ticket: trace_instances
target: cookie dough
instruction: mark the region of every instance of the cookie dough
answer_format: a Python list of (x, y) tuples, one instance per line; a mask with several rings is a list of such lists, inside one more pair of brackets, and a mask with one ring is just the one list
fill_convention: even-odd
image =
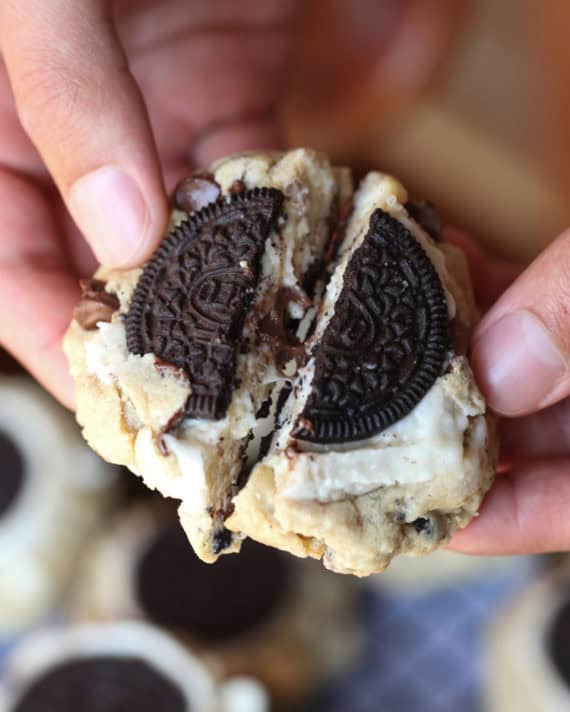
[(43, 712), (48, 709), (64, 712), (81, 712), (94, 709), (109, 712), (119, 709), (156, 712), (236, 712), (241, 709), (250, 712), (269, 712), (268, 696), (259, 684), (248, 678), (237, 678), (221, 686), (202, 662), (157, 628), (141, 623), (117, 623), (105, 625), (84, 625), (32, 634), (17, 646), (7, 659), (3, 671), (3, 681), (0, 687), (0, 712)]
[(224, 557), (215, 567), (202, 563), (192, 551), (177, 520), (175, 509), (162, 499), (150, 504), (135, 506), (123, 513), (86, 556), (71, 612), (75, 620), (145, 619), (166, 628), (192, 649), (219, 661), (225, 676), (250, 675), (263, 682), (277, 703), (295, 704), (324, 680), (347, 668), (362, 649), (363, 635), (358, 615), (359, 588), (352, 579), (332, 575), (313, 561), (302, 561), (250, 541), (245, 543), (239, 556)]
[(98, 458), (83, 442), (70, 415), (29, 379), (22, 376), (0, 377), (0, 638), (15, 634), (39, 620), (55, 605), (74, 573), (77, 560), (87, 540), (100, 526), (114, 499), (116, 484), (116, 470)]
[(457, 528), (470, 522), (493, 478), (495, 453), (492, 423), (473, 378), (465, 352), (469, 334), (477, 318), (465, 263), (459, 250), (441, 241), (437, 220), (431, 206), (409, 203), (404, 188), (392, 177), (372, 171), (354, 192), (348, 169), (333, 167), (323, 154), (301, 149), (282, 154), (242, 154), (223, 159), (179, 187), (168, 235), (145, 268), (123, 272), (100, 270), (88, 284), (64, 343), (77, 385), (78, 419), (90, 444), (106, 459), (125, 465), (165, 496), (181, 500), (180, 519), (196, 552), (205, 562), (238, 550), (245, 536), (304, 557), (320, 558), (333, 571), (364, 576), (383, 570), (396, 553), (427, 553), (446, 543)]

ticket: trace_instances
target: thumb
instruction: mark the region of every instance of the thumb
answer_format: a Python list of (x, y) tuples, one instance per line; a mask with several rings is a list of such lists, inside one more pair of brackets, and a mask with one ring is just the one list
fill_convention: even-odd
[(132, 266), (146, 259), (158, 240), (167, 217), (167, 208), (156, 151), (143, 99), (129, 69), (113, 25), (110, 3), (102, 0), (3, 0), (0, 4), (0, 44), (14, 93), (20, 120), (42, 156), (57, 185), (70, 212), (100, 261), (111, 266)]
[(480, 323), (474, 336), (472, 351), (472, 362), (476, 377), (492, 408), (505, 415), (516, 416), (539, 410), (570, 395), (570, 230), (567, 230), (540, 255), (507, 290)]

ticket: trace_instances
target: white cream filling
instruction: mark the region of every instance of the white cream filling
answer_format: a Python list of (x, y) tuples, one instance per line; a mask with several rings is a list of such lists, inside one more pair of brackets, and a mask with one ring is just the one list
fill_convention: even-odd
[[(85, 354), (87, 371), (95, 376), (103, 383), (107, 385), (113, 384), (128, 360), (129, 355), (127, 350), (124, 326), (119, 322), (108, 323), (100, 322), (97, 325), (97, 330), (90, 339), (85, 341)], [(130, 355), (133, 360), (141, 358)], [(153, 358), (148, 355), (142, 358)]]
[[(290, 459), (272, 455), (265, 461), (275, 469), (277, 486), (282, 495), (291, 499), (327, 501), (339, 500), (347, 496), (364, 494), (382, 486), (416, 484), (440, 478), (461, 480), (477, 473), (477, 453), (464, 453), (463, 435), (469, 426), (469, 418), (484, 414), (484, 405), (478, 393), (472, 390), (456, 390), (454, 385), (461, 370), (464, 374), (468, 368), (461, 356), (453, 360), (453, 371), (439, 379), (411, 413), (373, 438), (338, 448), (332, 446), (323, 451), (307, 451), (293, 455)], [(477, 427), (473, 435), (483, 447), (486, 437), (486, 427)]]

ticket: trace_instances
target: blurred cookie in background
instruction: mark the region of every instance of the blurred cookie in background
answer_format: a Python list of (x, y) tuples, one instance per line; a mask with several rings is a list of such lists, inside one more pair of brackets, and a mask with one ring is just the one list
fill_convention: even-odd
[(549, 567), (538, 581), (531, 582), (527, 588), (512, 598), (493, 620), (488, 631), (486, 645), (485, 695), (487, 712), (567, 712), (570, 708), (570, 559), (567, 555), (564, 561), (556, 568)]
[(122, 710), (161, 712), (269, 712), (268, 696), (259, 684), (250, 679), (235, 679), (221, 685), (204, 664), (168, 635), (149, 625), (131, 621), (105, 625), (76, 626), (31, 634), (9, 655), (5, 665), (4, 682), (0, 690), (0, 712), (115, 712)]
[(160, 501), (134, 506), (116, 520), (116, 525), (94, 547), (86, 562), (72, 607), (72, 615), (83, 620), (111, 620), (119, 618), (145, 618), (173, 632), (191, 648), (221, 661), (225, 675), (247, 674), (258, 678), (269, 688), (274, 700), (280, 704), (294, 704), (326, 678), (338, 672), (357, 656), (362, 638), (358, 617), (359, 588), (357, 582), (325, 572), (317, 562), (300, 560), (253, 542), (245, 542), (240, 556), (223, 556), (216, 564), (208, 565), (197, 558), (179, 525), (174, 505)]
[(69, 582), (79, 555), (88, 538), (94, 533), (112, 501), (117, 471), (102, 461), (84, 444), (71, 416), (27, 377), (3, 374), (0, 378), (0, 641), (39, 621), (56, 604)]

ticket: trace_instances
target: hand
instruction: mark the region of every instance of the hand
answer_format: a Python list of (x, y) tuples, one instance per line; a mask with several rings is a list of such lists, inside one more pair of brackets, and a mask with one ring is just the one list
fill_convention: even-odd
[[(281, 142), (274, 109), (287, 73), (299, 0), (117, 0), (0, 0), (0, 341), (58, 398), (72, 407), (73, 389), (60, 343), (77, 299), (77, 277), (92, 273), (97, 260), (109, 266), (128, 267), (139, 264), (149, 256), (162, 235), (168, 212), (163, 174), (168, 188), (184, 174), (222, 154), (246, 148), (275, 148)], [(68, 215), (66, 208), (85, 237), (85, 243)]]
[[(570, 241), (570, 230), (564, 233), (541, 254), (506, 290), (479, 324), (472, 342), (472, 363), (476, 377), (491, 407), (503, 416), (498, 425), (502, 447), (499, 474), (483, 505), (480, 516), (453, 538), (450, 548), (466, 553), (496, 555), (570, 550)], [(509, 269), (501, 266), (497, 280), (497, 266), (480, 260), (475, 276), (481, 285), (488, 273), (495, 289), (501, 289), (501, 281), (509, 282)]]

